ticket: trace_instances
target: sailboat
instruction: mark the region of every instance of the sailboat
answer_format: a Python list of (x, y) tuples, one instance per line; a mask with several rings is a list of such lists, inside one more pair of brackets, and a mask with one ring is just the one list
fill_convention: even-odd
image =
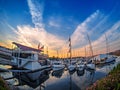
[[(55, 71), (63, 70), (65, 67), (63, 60), (57, 58), (57, 59), (52, 61), (52, 70)], [(57, 49), (57, 57), (59, 57), (59, 54)]]
[(106, 35), (105, 33), (106, 42), (106, 46), (107, 56), (107, 60), (106, 58), (105, 63), (107, 63), (114, 62), (116, 58), (112, 56), (113, 57), (109, 57), (109, 53), (108, 46), (108, 40)]
[[(87, 61), (91, 63), (87, 63), (86, 65), (86, 69), (96, 70), (95, 69), (95, 65), (93, 60), (91, 60)], [(89, 42), (91, 53), (92, 54), (91, 56), (93, 59), (93, 51), (90, 39), (87, 33), (87, 37)]]
[(74, 62), (72, 62), (72, 55), (71, 48), (72, 50), (71, 45), (71, 38), (69, 36), (69, 45), (70, 49), (69, 47), (70, 57), (70, 65), (69, 63), (68, 68), (69, 72), (71, 72), (75, 70), (76, 68), (76, 66)]
[(64, 65), (62, 60), (55, 60), (57, 61), (52, 61), (52, 67), (53, 71), (57, 71), (62, 70), (65, 68), (65, 65)]
[(76, 62), (72, 61), (71, 62), (68, 66), (69, 73), (70, 72), (75, 71), (76, 67)]
[(84, 75), (85, 69), (85, 65), (82, 63), (78, 63), (77, 66), (77, 75), (80, 76)]
[(77, 66), (77, 72), (79, 73), (83, 73), (85, 68), (85, 66), (83, 62), (82, 61), (78, 61)]
[[(86, 47), (85, 49), (85, 58), (78, 61), (77, 64), (77, 73), (79, 74), (83, 73), (85, 68), (86, 58)], [(80, 73), (80, 72), (81, 72), (82, 73)]]

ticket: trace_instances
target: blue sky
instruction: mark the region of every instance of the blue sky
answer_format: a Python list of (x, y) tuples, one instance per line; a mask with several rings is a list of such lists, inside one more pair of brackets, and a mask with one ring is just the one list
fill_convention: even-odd
[[(3, 44), (7, 45), (11, 43), (13, 41), (25, 44), (29, 46), (36, 46), (40, 42), (44, 45), (49, 46), (52, 50), (69, 48), (67, 46), (68, 37), (71, 36), (72, 42), (72, 46), (74, 49), (83, 48), (83, 47), (88, 45), (88, 41), (86, 37), (87, 33), (90, 37), (92, 43), (94, 47), (102, 48), (101, 46), (105, 47), (104, 34), (106, 33), (107, 37), (109, 38), (109, 42), (113, 45), (115, 45), (111, 43), (117, 42), (117, 44), (113, 50), (118, 49), (120, 42), (119, 43), (120, 31), (120, 1), (118, 0), (10, 0), (0, 0), (0, 40), (1, 44)], [(100, 45), (103, 41), (104, 45)]]

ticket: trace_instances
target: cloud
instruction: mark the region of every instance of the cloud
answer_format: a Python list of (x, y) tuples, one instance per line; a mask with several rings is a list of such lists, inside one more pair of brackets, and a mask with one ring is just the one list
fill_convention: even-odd
[[(94, 41), (92, 43), (93, 53), (94, 55), (102, 53), (106, 53), (107, 51), (106, 45), (106, 41), (105, 34), (106, 34), (108, 44), (107, 48), (108, 46), (108, 52), (114, 51), (120, 49), (120, 21), (115, 22), (111, 27), (110, 25), (110, 28), (103, 33), (102, 32), (102, 36), (101, 34), (100, 37)], [(87, 52), (89, 52), (88, 55), (91, 55), (89, 53), (91, 52), (89, 46), (89, 44), (84, 45), (86, 46), (79, 48), (82, 49), (85, 47), (87, 47)]]
[[(36, 47), (36, 49), (38, 44), (40, 41), (43, 45), (48, 46), (49, 46), (50, 49), (55, 49), (59, 48), (64, 44), (64, 40), (57, 36), (53, 35), (49, 33), (44, 30), (40, 30), (41, 29), (42, 29), (44, 28), (34, 28), (28, 25), (23, 25), (25, 26), (17, 26), (17, 31), (14, 32), (17, 34), (18, 42), (21, 42), (27, 45)], [(38, 30), (36, 29), (40, 29), (39, 30)]]
[(89, 43), (88, 44), (87, 34), (88, 34), (92, 43), (94, 54), (99, 53), (104, 53), (106, 52), (106, 48), (105, 33), (106, 33), (108, 40), (109, 45), (109, 49), (113, 51), (114, 50), (120, 49), (119, 47), (120, 39), (120, 21), (114, 22), (112, 22), (110, 21), (112, 16), (113, 16), (113, 13), (107, 14), (109, 15), (104, 15), (103, 13), (98, 10), (97, 11), (90, 15), (87, 19), (77, 26), (77, 27), (71, 36), (72, 40), (72, 46), (74, 50), (80, 49), (84, 49), (82, 48), (87, 47), (87, 51), (90, 52)]
[[(12, 31), (3, 35), (0, 35), (0, 37), (6, 36), (4, 40), (8, 40), (6, 41), (10, 43), (13, 41), (15, 41), (22, 44), (37, 48), (38, 43), (40, 42), (44, 45), (50, 47), (48, 48), (54, 50), (51, 52), (56, 53), (55, 50), (59, 49), (63, 50), (60, 52), (62, 52), (65, 50), (66, 53), (68, 50), (68, 41), (66, 41), (63, 37), (47, 32), (47, 31), (44, 26), (43, 20), (44, 4), (44, 0), (41, 0), (39, 3), (38, 0), (28, 0), (28, 6), (30, 11), (32, 22), (35, 26), (36, 27), (33, 27), (29, 25), (18, 25), (16, 26), (18, 27), (14, 28), (9, 24), (6, 23), (7, 26), (6, 30), (8, 30)], [(110, 44), (113, 48), (115, 50), (116, 48), (120, 48), (118, 46), (120, 39), (119, 40), (120, 34), (120, 21), (119, 21), (112, 23), (111, 17), (111, 15), (105, 15), (97, 9), (96, 11), (92, 13), (92, 14), (76, 27), (76, 28), (71, 36), (72, 42), (72, 49), (76, 50), (81, 49), (83, 53), (84, 51), (83, 45), (84, 46), (88, 47), (89, 46), (87, 36), (88, 33), (89, 35), (93, 46), (93, 50), (103, 51), (103, 49), (105, 53), (106, 44), (105, 46), (105, 38), (104, 33), (106, 33), (108, 40)], [(63, 24), (65, 25), (64, 21), (61, 21), (64, 19), (61, 19), (62, 17), (61, 18), (56, 16), (57, 18), (57, 20), (54, 16), (54, 18), (49, 18), (48, 25), (53, 26), (51, 27), (56, 27), (60, 28), (62, 25)], [(113, 43), (118, 43), (117, 46)], [(71, 25), (67, 25), (70, 26), (66, 28), (70, 28)], [(67, 22), (66, 20), (65, 22)], [(4, 27), (6, 27), (5, 25)], [(62, 29), (64, 29), (63, 27)], [(113, 13), (112, 14), (113, 16)]]
[(101, 17), (102, 14), (101, 14), (99, 10), (98, 10), (91, 15), (84, 21), (80, 24), (79, 24), (73, 33), (71, 37), (72, 39), (73, 47), (79, 47), (84, 44), (88, 44), (85, 42), (87, 42), (86, 37), (87, 33), (89, 33), (91, 28), (96, 24), (94, 23), (100, 19), (97, 18)]
[(50, 26), (56, 27), (60, 27), (60, 25), (55, 22), (56, 21), (50, 20), (49, 23)]
[[(110, 29), (106, 30), (106, 32), (101, 35), (101, 37), (94, 42), (92, 43), (95, 45), (97, 45), (105, 41), (106, 39), (105, 40), (105, 35), (106, 33), (106, 38), (107, 36), (109, 43), (110, 41), (112, 42), (114, 40), (111, 41), (111, 39), (113, 39), (117, 36), (117, 38), (120, 34), (119, 32), (120, 28), (120, 21), (117, 22), (113, 25), (112, 25)], [(119, 30), (118, 31), (118, 29), (119, 29)]]
[[(18, 28), (18, 31), (15, 33), (17, 33), (19, 38), (21, 38), (18, 40), (22, 40), (20, 39), (23, 38), (22, 41), (22, 42), (26, 42), (26, 44), (35, 43), (36, 45), (39, 41), (40, 42), (45, 45), (47, 45), (52, 49), (57, 49), (61, 47), (62, 45), (63, 43), (64, 45), (64, 40), (60, 37), (47, 32), (44, 27), (44, 25), (42, 21), (43, 19), (43, 15), (42, 17), (43, 13), (44, 3), (43, 1), (39, 2), (38, 1), (28, 0), (28, 4), (32, 18), (33, 23), (35, 24), (35, 28), (28, 26), (20, 26), (16, 27)], [(57, 27), (58, 27), (60, 26), (53, 21), (51, 21), (50, 20), (49, 25)]]
[(32, 21), (35, 25), (35, 27), (43, 28), (44, 26), (44, 24), (42, 22), (43, 8), (43, 2), (42, 0), (39, 4), (37, 0), (26, 0), (28, 1), (28, 5), (30, 10), (30, 13), (32, 17)]
[[(16, 36), (14, 32), (15, 29), (10, 25), (6, 22), (0, 22), (0, 28), (1, 26), (0, 34), (1, 32), (0, 37), (1, 41), (5, 42), (9, 40), (14, 40), (14, 39)], [(13, 36), (14, 36), (14, 37), (13, 38)]]

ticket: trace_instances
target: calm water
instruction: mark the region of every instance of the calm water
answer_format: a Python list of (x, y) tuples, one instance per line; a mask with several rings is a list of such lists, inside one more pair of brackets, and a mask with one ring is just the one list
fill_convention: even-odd
[[(48, 73), (43, 73), (40, 77), (40, 73), (39, 71), (35, 73), (28, 73), (30, 74), (26, 73), (20, 73), (4, 72), (5, 73), (1, 72), (0, 75), (5, 78), (16, 76), (12, 79), (8, 80), (5, 81), (7, 81), (12, 85), (17, 85), (13, 88), (19, 89), (18, 88), (21, 90), (85, 90), (88, 86), (92, 85), (95, 81), (100, 79), (104, 77), (108, 74), (111, 69), (119, 63), (120, 63), (120, 58), (117, 58), (115, 62), (113, 63), (107, 64), (103, 66), (99, 66), (99, 67), (97, 66), (95, 71), (90, 71), (86, 70), (82, 73), (78, 73), (77, 71), (71, 72), (69, 72), (69, 71), (65, 69), (60, 71), (55, 72), (51, 71)], [(0, 67), (2, 67), (6, 68), (8, 66), (4, 66), (0, 65)]]

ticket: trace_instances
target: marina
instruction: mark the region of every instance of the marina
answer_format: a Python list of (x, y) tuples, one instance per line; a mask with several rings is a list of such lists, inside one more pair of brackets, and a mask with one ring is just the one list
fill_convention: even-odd
[(94, 1), (86, 0), (11, 0), (0, 0), (0, 90), (120, 90), (120, 0), (92, 0)]
[[(120, 57), (116, 58), (116, 61), (108, 64), (106, 64), (102, 66), (96, 66), (96, 68), (95, 70), (89, 69), (84, 69), (84, 71), (82, 72), (78, 70), (80, 69), (70, 72), (66, 69), (57, 70), (59, 71), (50, 70), (49, 72), (45, 72), (41, 74), (41, 71), (33, 72), (34, 73), (26, 72), (10, 72), (12, 71), (6, 72), (0, 72), (0, 76), (4, 77), (4, 79), (10, 84), (8, 85), (12, 85), (12, 88), (17, 88), (23, 90), (40, 90), (38, 89), (45, 90), (56, 90), (54, 89), (61, 90), (84, 90), (89, 86), (91, 85), (96, 81), (104, 77), (119, 63), (120, 63)], [(1, 66), (7, 68), (7, 66), (3, 66), (3, 65)]]
[[(8, 56), (12, 59), (11, 60), (3, 59), (5, 58), (0, 58), (1, 63), (0, 68), (0, 75), (8, 84), (10, 88), (10, 89), (15, 90), (13, 89), (26, 90), (56, 90), (54, 89), (61, 90), (84, 90), (91, 86), (92, 85), (98, 80), (108, 75), (109, 72), (120, 63), (120, 58), (119, 56), (111, 55), (108, 56), (107, 54), (102, 55), (102, 57), (99, 56), (101, 55), (95, 56), (93, 56), (93, 54), (89, 57), (81, 57), (73, 58), (71, 53), (72, 49), (71, 46), (72, 46), (71, 42), (71, 38), (69, 38), (69, 44), (70, 42), (69, 49), (70, 57), (66, 58), (61, 58), (49, 59), (48, 55), (41, 53), (43, 52), (41, 48), (36, 49), (14, 42), (13, 43), (14, 45), (18, 47), (14, 49), (13, 48), (11, 54)], [(95, 62), (99, 60), (99, 64)], [(92, 47), (90, 44), (91, 50), (92, 53)], [(8, 54), (3, 54), (6, 55)]]

